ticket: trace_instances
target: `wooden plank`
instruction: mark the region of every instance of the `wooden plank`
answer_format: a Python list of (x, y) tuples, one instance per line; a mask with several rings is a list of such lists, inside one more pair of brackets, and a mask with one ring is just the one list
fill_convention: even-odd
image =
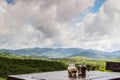
[(111, 70), (115, 72), (120, 72), (120, 62), (106, 62), (106, 68), (107, 70)]
[(108, 72), (94, 71), (89, 71), (88, 73), (88, 70), (85, 77), (78, 76), (78, 73), (76, 77), (70, 77), (68, 76), (68, 72), (66, 71), (52, 71), (54, 72), (50, 72), (36, 73), (29, 74), (15, 75), (9, 75), (10, 78), (7, 80), (79, 80), (83, 79), (94, 80), (108, 80), (118, 78), (120, 78), (120, 73), (116, 72)]
[(7, 80), (24, 80), (26, 79), (22, 79), (15, 77), (9, 76), (8, 75)]
[(116, 78), (114, 79), (109, 79), (112, 80), (120, 80), (120, 78)]

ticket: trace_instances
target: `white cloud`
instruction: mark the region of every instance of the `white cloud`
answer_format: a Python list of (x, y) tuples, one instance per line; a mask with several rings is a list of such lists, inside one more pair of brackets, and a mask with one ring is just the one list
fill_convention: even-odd
[[(4, 1), (6, 0), (1, 0), (0, 3), (0, 39), (1, 48), (9, 48), (11, 49), (29, 47), (62, 47), (67, 46), (63, 44), (67, 43), (68, 45), (67, 41), (72, 42), (66, 38), (68, 35), (68, 38), (70, 33), (68, 24), (73, 18), (74, 17), (78, 15), (82, 12), (86, 11), (88, 8), (88, 7), (92, 6), (94, 1), (84, 0), (71, 0), (67, 1), (61, 0), (15, 0), (14, 4), (6, 4), (8, 3)], [(64, 41), (65, 39), (66, 39), (66, 41)], [(29, 25), (26, 25), (27, 24)]]
[[(119, 5), (120, 1), (118, 0), (107, 0), (103, 6), (101, 7), (99, 12), (94, 14), (93, 13), (89, 13), (85, 16), (84, 20), (81, 23), (80, 22), (78, 27), (81, 27), (81, 25), (84, 29), (84, 33), (85, 39), (83, 43), (85, 43), (83, 47), (83, 44), (82, 47), (89, 48), (91, 48), (101, 50), (110, 50), (108, 51), (116, 50), (120, 49), (119, 44), (120, 46), (120, 37), (119, 39), (120, 34), (119, 29), (120, 31), (120, 22), (119, 24), (120, 18), (120, 7)], [(82, 40), (81, 38), (80, 41)]]
[[(68, 1), (62, 0), (15, 0), (15, 4), (8, 4), (4, 1), (6, 0), (1, 0), (0, 3), (0, 48), (5, 48), (14, 49), (18, 48), (37, 47), (72, 47), (91, 48), (101, 50), (115, 50), (120, 48), (120, 37), (119, 39), (120, 34), (119, 29), (120, 31), (120, 22), (119, 24), (120, 18), (120, 7), (119, 5), (120, 1), (118, 0), (107, 0), (102, 7), (101, 7), (99, 12), (95, 13), (89, 13), (89, 12), (88, 8), (92, 6), (93, 6), (94, 0), (66, 0)], [(81, 14), (82, 13), (86, 13), (85, 16), (82, 21), (78, 22), (78, 23), (71, 27), (70, 25), (75, 18)]]

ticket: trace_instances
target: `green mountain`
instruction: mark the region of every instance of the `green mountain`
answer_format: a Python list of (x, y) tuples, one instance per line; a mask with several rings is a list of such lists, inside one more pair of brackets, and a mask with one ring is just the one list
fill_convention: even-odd
[(26, 48), (24, 49), (10, 50), (4, 49), (0, 49), (0, 52), (9, 53), (18, 55), (27, 56), (36, 56), (46, 58), (67, 58), (75, 56), (82, 56), (92, 58), (120, 58), (120, 50), (111, 52), (105, 52), (91, 49), (87, 49), (75, 48)]

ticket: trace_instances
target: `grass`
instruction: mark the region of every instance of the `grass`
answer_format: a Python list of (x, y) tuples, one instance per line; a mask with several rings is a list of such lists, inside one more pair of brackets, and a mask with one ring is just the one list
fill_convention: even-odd
[(0, 78), (0, 80), (8, 80), (5, 78)]

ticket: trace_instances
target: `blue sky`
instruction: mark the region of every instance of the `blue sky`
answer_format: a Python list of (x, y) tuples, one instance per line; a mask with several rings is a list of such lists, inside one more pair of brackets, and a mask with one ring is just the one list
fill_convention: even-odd
[(94, 13), (98, 12), (100, 7), (107, 1), (105, 0), (95, 0), (94, 5), (94, 6), (90, 8), (90, 12)]
[[(89, 13), (93, 13), (94, 14), (98, 12), (101, 7), (106, 1), (107, 0), (95, 0), (94, 5), (93, 6), (89, 8)], [(78, 16), (75, 17), (75, 21), (73, 21), (72, 23), (68, 24), (73, 28), (75, 24), (82, 21), (86, 15), (86, 13), (82, 12), (84, 13), (82, 13)]]
[(14, 4), (14, 0), (6, 0), (8, 4)]

